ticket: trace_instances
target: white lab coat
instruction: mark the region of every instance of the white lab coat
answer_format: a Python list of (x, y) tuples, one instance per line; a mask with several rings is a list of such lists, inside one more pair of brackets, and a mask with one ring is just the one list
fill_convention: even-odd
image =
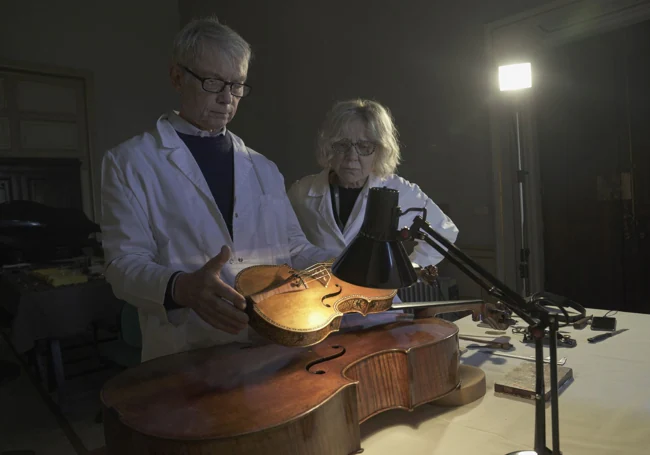
[(233, 240), (200, 169), (193, 157), (168, 120), (168, 114), (159, 118), (154, 130), (132, 138), (106, 153), (102, 165), (102, 237), (106, 263), (105, 275), (117, 297), (138, 307), (142, 338), (142, 360), (207, 346), (247, 340), (252, 328), (234, 336), (215, 329), (206, 323), (192, 310), (185, 308), (166, 312), (163, 303), (168, 280), (175, 271), (193, 272), (219, 253), (224, 244), (230, 246), (232, 257), (222, 270), (222, 279), (232, 287), (236, 274), (242, 269), (258, 264), (289, 264), (301, 270), (314, 263), (332, 258), (334, 254), (309, 244), (301, 230), (286, 194), (283, 178), (274, 163), (247, 147), (241, 139), (230, 132), (234, 147), (234, 181)]
[[(399, 205), (402, 210), (414, 207), (427, 208), (427, 220), (433, 228), (451, 242), (455, 242), (459, 231), (452, 221), (418, 186), (396, 175), (391, 175), (385, 178), (370, 175), (353, 208), (342, 233), (334, 219), (329, 182), (329, 170), (323, 170), (321, 173), (307, 176), (294, 183), (287, 192), (303, 231), (311, 243), (320, 247), (335, 251), (339, 255), (358, 233), (363, 223), (369, 189), (373, 187), (385, 187), (399, 191)], [(442, 260), (443, 256), (431, 246), (419, 241), (410, 257), (412, 262), (421, 266), (434, 265)], [(410, 226), (415, 216), (423, 212), (410, 212), (399, 219), (399, 227)]]

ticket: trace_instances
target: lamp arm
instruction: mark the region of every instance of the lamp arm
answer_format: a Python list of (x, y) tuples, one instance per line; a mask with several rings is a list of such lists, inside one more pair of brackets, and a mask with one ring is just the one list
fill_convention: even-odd
[[(584, 308), (572, 301), (547, 293), (536, 294), (527, 300), (491, 274), (463, 252), (451, 242), (433, 229), (426, 219), (418, 215), (414, 219), (410, 228), (400, 230), (401, 238), (422, 240), (434, 248), (480, 286), (499, 299), (516, 314), (529, 324), (529, 330), (535, 340), (535, 375), (536, 379), (535, 394), (535, 428), (534, 453), (560, 455), (557, 374), (557, 354), (558, 316), (548, 311), (542, 302), (549, 301), (552, 305), (560, 308), (568, 321), (568, 316), (565, 306), (582, 309), (584, 316)], [(551, 367), (552, 436), (553, 448), (552, 453), (546, 446), (545, 392), (544, 377), (543, 342), (546, 327), (549, 328)], [(427, 213), (424, 209), (410, 209), (400, 214), (418, 210)], [(512, 454), (532, 453), (529, 451), (519, 451)]]
[(421, 212), (423, 213), (422, 217), (425, 221), (427, 217), (427, 211), (425, 207), (419, 208), (421, 207), (413, 207), (403, 211), (400, 210), (399, 215), (400, 217), (410, 212), (415, 211)]
[(529, 302), (491, 274), (463, 252), (447, 239), (433, 229), (428, 222), (419, 215), (414, 218), (412, 225), (408, 230), (409, 236), (415, 239), (424, 241), (435, 249), (487, 292), (507, 305), (513, 312), (517, 314), (527, 323), (534, 326), (538, 325), (540, 321), (530, 315), (529, 311), (538, 308), (532, 308)]

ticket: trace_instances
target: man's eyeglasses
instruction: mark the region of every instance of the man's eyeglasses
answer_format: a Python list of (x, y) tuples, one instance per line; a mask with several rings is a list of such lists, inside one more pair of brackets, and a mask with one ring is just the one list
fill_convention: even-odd
[(240, 83), (228, 82), (215, 77), (205, 78), (201, 77), (183, 65), (178, 65), (202, 83), (203, 90), (213, 93), (219, 93), (223, 91), (226, 86), (230, 86), (230, 93), (236, 97), (244, 97), (248, 95), (252, 88), (248, 85)]
[(367, 141), (363, 141), (353, 142), (347, 139), (342, 139), (332, 144), (332, 149), (335, 153), (344, 154), (354, 146), (360, 156), (368, 156), (374, 153), (376, 146), (375, 142)]

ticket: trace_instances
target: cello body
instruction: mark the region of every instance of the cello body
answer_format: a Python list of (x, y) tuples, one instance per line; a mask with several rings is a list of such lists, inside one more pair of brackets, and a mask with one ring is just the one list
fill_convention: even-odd
[(398, 408), (409, 410), (447, 395), (459, 386), (458, 329), (454, 324), (434, 318), (405, 321), (396, 318), (395, 322), (373, 326), (370, 320), (364, 328), (332, 334), (325, 342), (306, 348), (294, 348), (273, 344), (255, 346), (234, 344), (175, 354), (149, 361), (126, 371), (108, 381), (101, 393), (107, 453), (124, 455), (137, 454), (220, 454), (347, 455), (360, 451), (360, 423), (383, 411)]

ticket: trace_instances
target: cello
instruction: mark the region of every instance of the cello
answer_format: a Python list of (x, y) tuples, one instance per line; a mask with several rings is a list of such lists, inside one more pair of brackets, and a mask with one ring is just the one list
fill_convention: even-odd
[(153, 359), (123, 372), (107, 382), (101, 393), (107, 454), (112, 455), (161, 454), (302, 455), (348, 455), (360, 452), (360, 423), (383, 411), (398, 408), (409, 410), (452, 393), (460, 384), (459, 368), (458, 329), (454, 324), (437, 318), (399, 320), (395, 314), (396, 322), (336, 333), (313, 347), (295, 348), (274, 344), (251, 345), (235, 344), (206, 348)]
[[(101, 393), (107, 454), (232, 454), (253, 455), (270, 453), (320, 455), (346, 455), (360, 452), (360, 423), (388, 409), (414, 410), (417, 406), (451, 396), (461, 383), (457, 326), (438, 318), (405, 320), (403, 314), (388, 313), (392, 322), (375, 324), (370, 317), (354, 327), (340, 330), (341, 308), (361, 309), (368, 313), (388, 307), (396, 291), (350, 288), (347, 283), (325, 279), (327, 265), (304, 273), (282, 266), (254, 266), (245, 281), (244, 269), (238, 276), (238, 289), (247, 290), (248, 312), (258, 314), (257, 324), (252, 317), (251, 324), (262, 328), (274, 325), (274, 329), (263, 334), (282, 340), (282, 327), (296, 331), (287, 325), (288, 319), (278, 322), (277, 318), (286, 314), (279, 305), (284, 297), (285, 307), (297, 311), (299, 305), (307, 307), (295, 321), (309, 320), (310, 311), (319, 315), (311, 330), (288, 335), (289, 343), (237, 344), (218, 346), (157, 358), (125, 371), (107, 382)], [(286, 296), (301, 298), (301, 303), (288, 303)], [(310, 344), (296, 347), (296, 341)], [(275, 304), (265, 307), (269, 300)]]

